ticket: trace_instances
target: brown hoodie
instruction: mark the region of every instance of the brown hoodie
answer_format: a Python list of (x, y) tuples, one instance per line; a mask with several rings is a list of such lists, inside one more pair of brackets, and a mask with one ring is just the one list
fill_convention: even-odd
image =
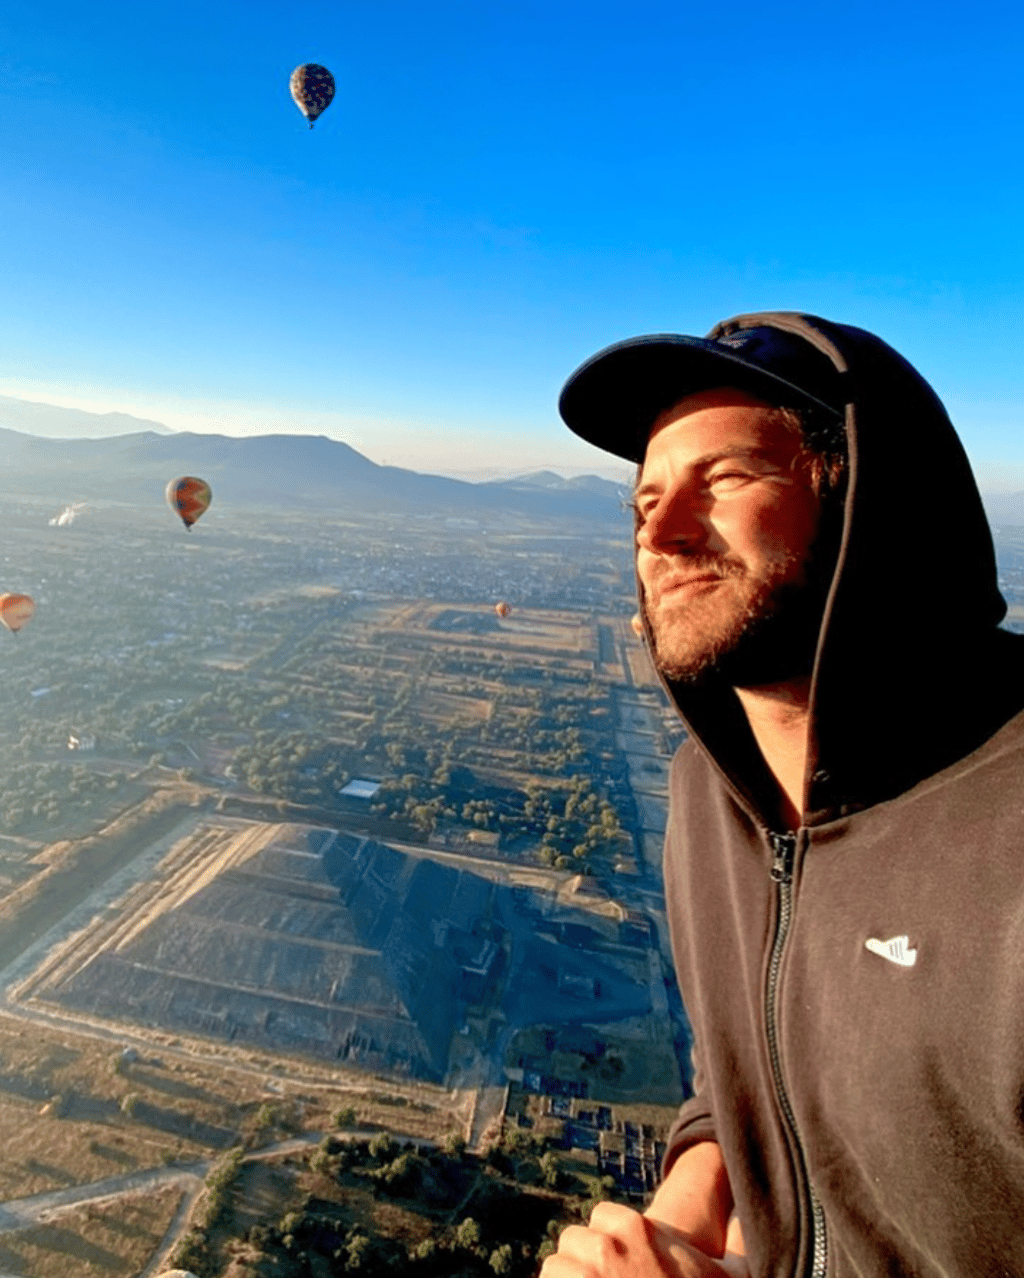
[(688, 1144), (713, 1137), (722, 1147), (754, 1276), (1024, 1276), (1024, 713), (1024, 641), (997, 628), (1006, 608), (998, 591), (991, 537), (966, 457), (937, 397), (906, 361), (868, 332), (806, 316), (780, 313), (744, 316), (716, 327), (711, 337), (762, 324), (797, 333), (826, 354), (845, 375), (850, 466), (841, 548), (821, 627), (811, 691), (811, 736), (802, 826), (795, 834), (779, 827), (775, 788), (732, 689), (667, 686), (691, 734), (674, 761), (664, 878), (675, 961), (695, 1040), (695, 1096), (683, 1105), (670, 1138), (666, 1169)]

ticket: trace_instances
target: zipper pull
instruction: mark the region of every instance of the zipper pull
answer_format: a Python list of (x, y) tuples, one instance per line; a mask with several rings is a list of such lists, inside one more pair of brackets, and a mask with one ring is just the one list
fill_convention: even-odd
[(792, 876), (792, 868), (796, 847), (796, 836), (791, 833), (783, 834), (769, 833), (768, 837), (773, 851), (774, 856), (770, 874), (771, 879), (777, 883), (790, 883)]

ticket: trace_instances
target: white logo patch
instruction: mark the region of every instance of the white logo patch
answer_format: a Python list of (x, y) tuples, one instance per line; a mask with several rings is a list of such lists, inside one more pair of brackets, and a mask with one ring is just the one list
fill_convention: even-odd
[(899, 935), (883, 941), (875, 938), (866, 939), (865, 946), (869, 951), (900, 966), (911, 967), (916, 963), (917, 949), (909, 947), (909, 939), (907, 935)]

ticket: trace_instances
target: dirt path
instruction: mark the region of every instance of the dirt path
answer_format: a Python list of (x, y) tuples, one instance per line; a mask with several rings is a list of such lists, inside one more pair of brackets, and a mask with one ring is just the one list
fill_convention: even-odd
[(467, 1147), (472, 1151), (481, 1154), (485, 1153), (485, 1146), (500, 1130), (508, 1100), (509, 1084), (504, 1072), (504, 1064), (507, 1048), (516, 1031), (514, 1027), (508, 1026), (500, 1033), (492, 1051), (477, 1062), (478, 1074), (473, 1080), (476, 1087), (471, 1115), (468, 1122)]
[[(138, 1278), (149, 1278), (161, 1272), (174, 1247), (187, 1231), (196, 1201), (215, 1160), (204, 1160), (172, 1167), (163, 1167), (128, 1173), (120, 1176), (0, 1203), (0, 1235), (30, 1229), (53, 1220), (84, 1205), (108, 1202), (120, 1197), (179, 1185), (183, 1191), (182, 1200), (165, 1234)], [(245, 1161), (263, 1161), (304, 1150), (319, 1143), (323, 1133), (306, 1133), (245, 1154)], [(393, 1139), (401, 1143), (412, 1143), (418, 1148), (436, 1148), (436, 1141), (401, 1133), (391, 1133)], [(347, 1129), (331, 1133), (340, 1138), (366, 1139), (373, 1134), (362, 1129)], [(12, 1278), (1, 1271), (0, 1278)]]
[(162, 1273), (166, 1267), (172, 1251), (186, 1231), (197, 1199), (203, 1188), (203, 1181), (200, 1181), (183, 1194), (180, 1204), (161, 1242), (155, 1250), (149, 1262), (140, 1273), (138, 1278), (147, 1278)]
[[(208, 1158), (195, 1163), (183, 1163), (175, 1167), (152, 1167), (140, 1172), (129, 1172), (84, 1185), (73, 1185), (63, 1190), (54, 1190), (0, 1203), (0, 1233), (10, 1233), (42, 1224), (87, 1203), (100, 1203), (146, 1190), (162, 1189), (166, 1186), (181, 1185), (188, 1191), (187, 1200), (194, 1201), (214, 1162)], [(245, 1155), (247, 1161), (274, 1158), (316, 1145), (322, 1139), (319, 1131), (300, 1136), (294, 1136)], [(425, 1141), (414, 1136), (395, 1136), (395, 1140), (414, 1140), (420, 1145), (432, 1145), (434, 1141)], [(170, 1233), (180, 1218), (187, 1219), (188, 1213), (183, 1204), (171, 1225)], [(351, 1131), (336, 1135), (367, 1137), (367, 1131)]]
[(0, 1234), (26, 1229), (49, 1221), (84, 1204), (101, 1202), (140, 1192), (178, 1185), (198, 1191), (212, 1164), (211, 1160), (174, 1167), (163, 1167), (129, 1173), (121, 1176), (0, 1203)]
[[(151, 1278), (164, 1270), (172, 1252), (189, 1227), (196, 1201), (204, 1186), (204, 1180), (201, 1180), (184, 1194), (178, 1208), (162, 1240), (155, 1250), (149, 1262), (137, 1278)], [(310, 1135), (278, 1143), (261, 1151), (253, 1151), (245, 1161), (258, 1160), (296, 1151), (318, 1141), (318, 1135)], [(205, 1175), (213, 1164), (207, 1162)]]

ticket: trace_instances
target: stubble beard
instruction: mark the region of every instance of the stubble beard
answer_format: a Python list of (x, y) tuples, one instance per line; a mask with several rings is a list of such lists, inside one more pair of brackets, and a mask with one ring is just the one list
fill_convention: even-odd
[(766, 686), (811, 673), (824, 600), (805, 569), (797, 572), (798, 560), (795, 555), (775, 561), (760, 579), (751, 579), (746, 564), (734, 557), (699, 557), (687, 560), (687, 574), (711, 572), (723, 578), (724, 584), (704, 594), (658, 606), (655, 590), (655, 604), (646, 608), (654, 641), (655, 665), (668, 680), (697, 686), (721, 681), (735, 687)]

